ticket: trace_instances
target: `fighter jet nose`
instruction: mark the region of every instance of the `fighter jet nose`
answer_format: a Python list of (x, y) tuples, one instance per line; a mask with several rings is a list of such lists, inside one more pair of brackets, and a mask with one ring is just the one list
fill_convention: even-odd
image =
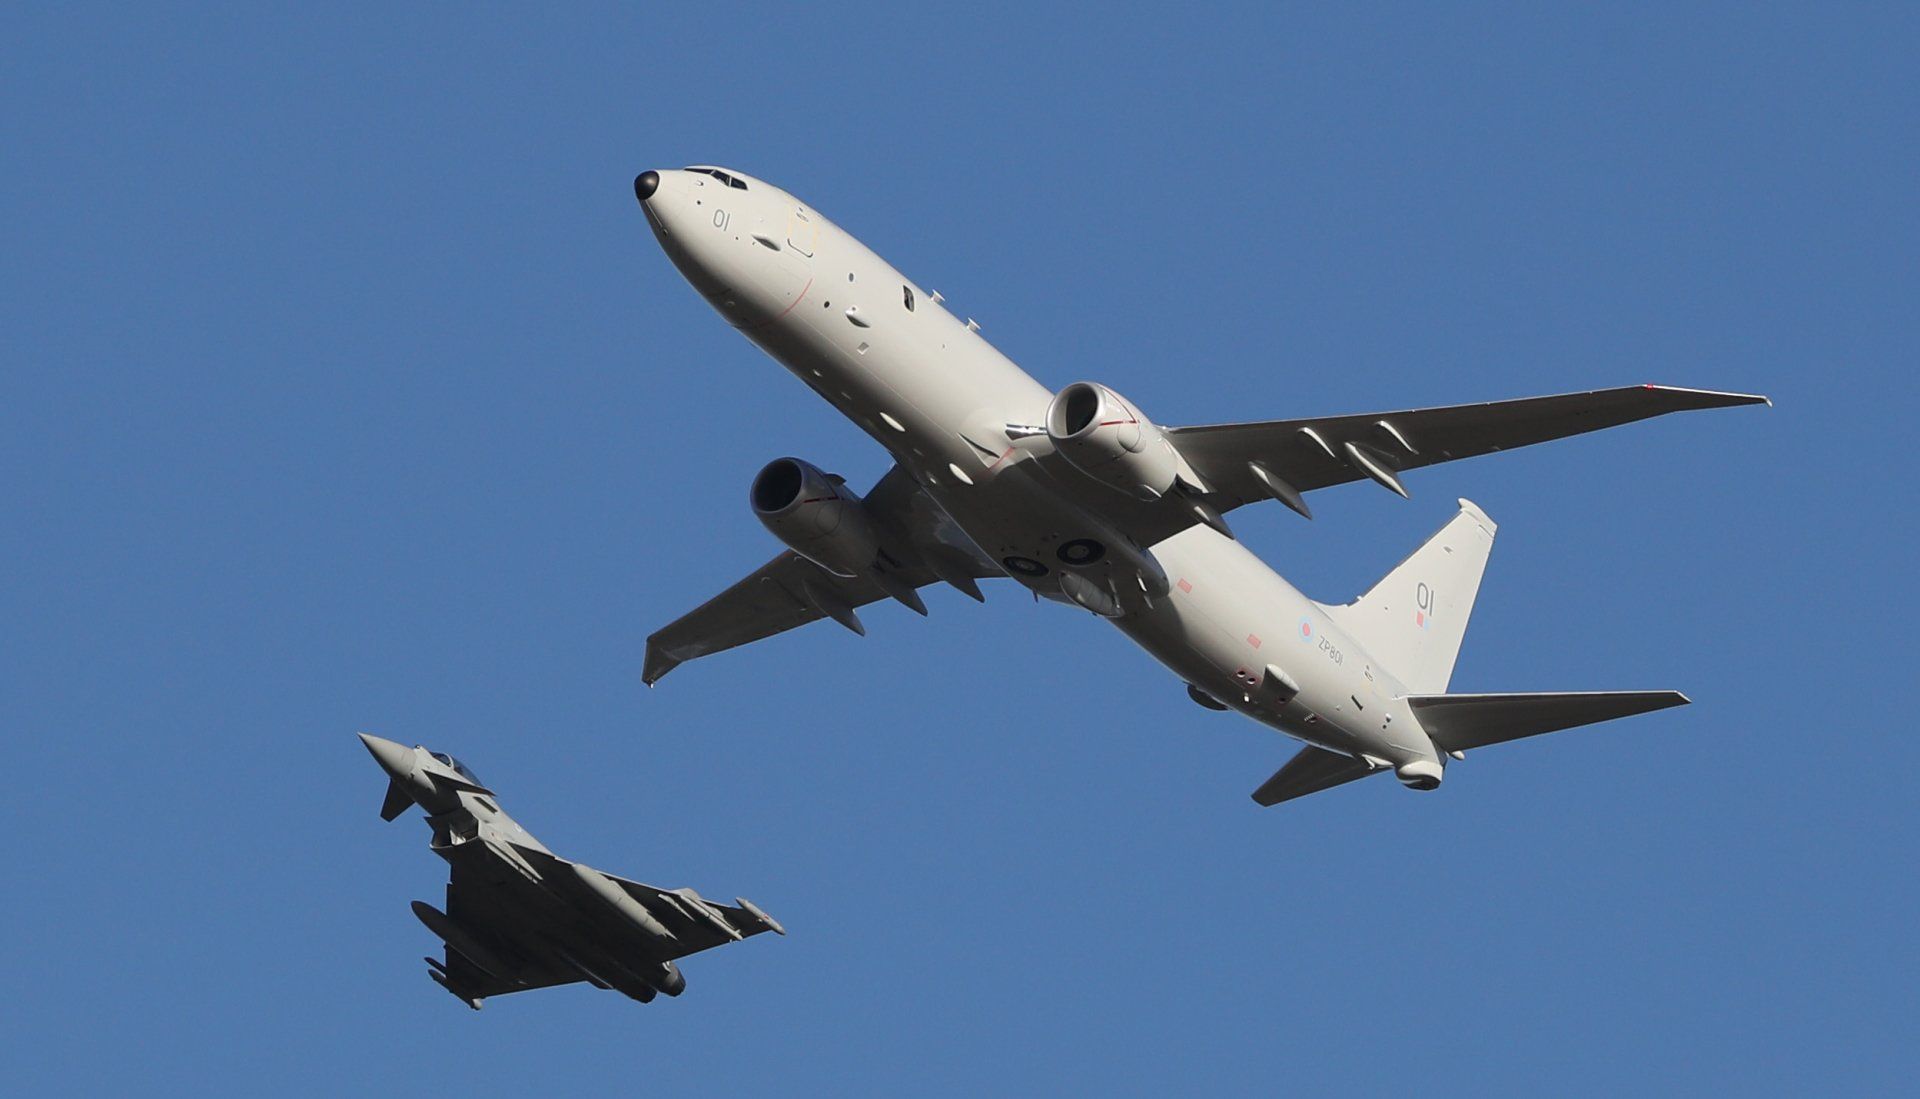
[(634, 188), (637, 199), (643, 203), (650, 199), (657, 190), (660, 183), (660, 177), (657, 171), (649, 170), (638, 175), (634, 182)]
[(391, 774), (398, 775), (411, 771), (411, 750), (398, 743), (365, 733), (359, 733), (359, 737), (378, 763)]

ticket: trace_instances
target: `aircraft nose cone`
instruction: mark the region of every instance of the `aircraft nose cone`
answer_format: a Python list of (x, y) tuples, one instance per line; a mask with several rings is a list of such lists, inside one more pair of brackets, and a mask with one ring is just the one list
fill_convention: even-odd
[(634, 182), (634, 188), (637, 199), (644, 204), (658, 189), (660, 182), (660, 177), (657, 171), (649, 170), (638, 175)]
[(359, 737), (378, 763), (391, 775), (399, 776), (407, 773), (412, 769), (411, 750), (396, 742), (361, 732)]

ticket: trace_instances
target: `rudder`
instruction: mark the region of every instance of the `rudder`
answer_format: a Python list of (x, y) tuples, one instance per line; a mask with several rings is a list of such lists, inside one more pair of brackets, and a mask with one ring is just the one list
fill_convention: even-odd
[(1346, 605), (1325, 607), (1326, 612), (1412, 693), (1435, 694), (1446, 691), (1498, 526), (1471, 501), (1460, 499), (1460, 513), (1356, 601)]

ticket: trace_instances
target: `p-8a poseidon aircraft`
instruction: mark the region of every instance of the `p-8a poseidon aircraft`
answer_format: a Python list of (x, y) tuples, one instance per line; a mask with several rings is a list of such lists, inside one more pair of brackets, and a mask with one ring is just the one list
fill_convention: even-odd
[(1365, 478), (1405, 498), (1405, 471), (1682, 411), (1766, 402), (1765, 397), (1648, 385), (1481, 404), (1289, 420), (1162, 428), (1109, 386), (1086, 380), (1048, 391), (923, 289), (807, 204), (775, 186), (731, 169), (699, 166), (639, 174), (634, 190), (657, 241), (680, 272), (727, 321), (880, 443), (896, 463), (865, 495), (798, 457), (774, 459), (751, 482), (751, 510), (788, 551), (650, 638), (643, 677), (650, 686), (679, 664), (827, 617), (862, 634), (856, 608), (887, 597), (925, 615), (918, 588), (941, 581), (978, 600), (980, 578), (1009, 576), (1037, 594), (1105, 617), (1184, 681), (1195, 703), (1237, 711), (1307, 744), (1253, 795), (1266, 806), (1389, 769), (1414, 790), (1437, 787), (1448, 759), (1482, 746), (1686, 703), (1674, 692), (1445, 694), (1496, 527), (1470, 502), (1425, 545), (1352, 604), (1329, 607), (1306, 598), (1236, 541), (1224, 517), (1246, 503), (1272, 499), (1310, 519), (1307, 492)]

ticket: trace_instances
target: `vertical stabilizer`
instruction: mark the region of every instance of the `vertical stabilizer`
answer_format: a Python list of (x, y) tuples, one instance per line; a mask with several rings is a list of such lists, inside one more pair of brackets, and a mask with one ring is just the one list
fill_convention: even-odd
[(1446, 690), (1492, 546), (1496, 524), (1472, 502), (1461, 499), (1460, 513), (1410, 556), (1352, 604), (1326, 608), (1330, 616), (1412, 693), (1437, 694)]

